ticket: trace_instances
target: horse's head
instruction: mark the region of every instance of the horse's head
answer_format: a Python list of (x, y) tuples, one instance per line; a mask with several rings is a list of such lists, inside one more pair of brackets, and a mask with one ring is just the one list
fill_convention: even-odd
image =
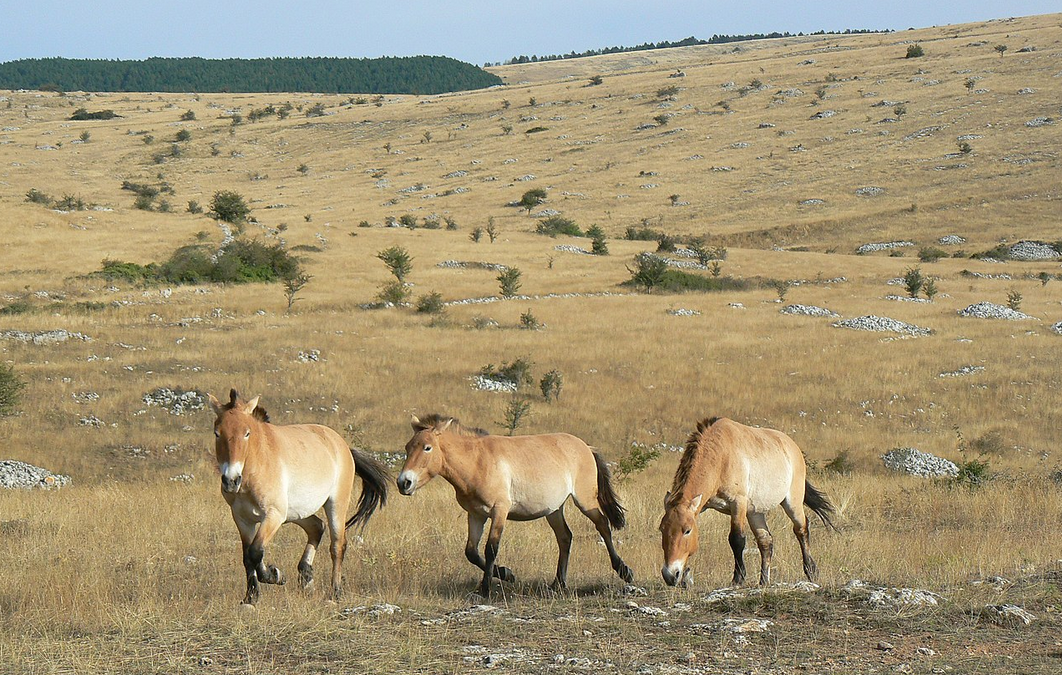
[(229, 403), (223, 405), (212, 395), (208, 394), (210, 404), (217, 416), (214, 425), (216, 459), (221, 473), (222, 491), (226, 493), (238, 493), (242, 483), (244, 468), (249, 452), (256, 440), (253, 436), (258, 427), (255, 412), (259, 398), (256, 397), (250, 401), (241, 400), (236, 390), (231, 389)]
[(664, 562), (661, 572), (666, 583), (671, 586), (680, 585), (688, 585), (691, 581), (690, 571), (688, 565), (689, 559), (698, 549), (698, 532), (696, 519), (701, 507), (703, 495), (698, 495), (689, 501), (674, 499), (669, 491), (665, 498), (665, 513), (660, 524)]
[(400, 492), (405, 495), (412, 495), (417, 488), (426, 483), (439, 473), (442, 465), (442, 454), (439, 448), (441, 435), (448, 430), (453, 421), (452, 417), (439, 424), (426, 424), (414, 415), (411, 421), (414, 434), (405, 447), (406, 459), (397, 479), (397, 485)]

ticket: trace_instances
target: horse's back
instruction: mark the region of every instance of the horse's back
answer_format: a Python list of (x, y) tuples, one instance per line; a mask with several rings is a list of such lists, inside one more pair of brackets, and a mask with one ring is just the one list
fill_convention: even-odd
[(802, 488), (806, 469), (801, 451), (794, 441), (786, 434), (775, 429), (751, 427), (723, 417), (711, 426), (712, 443), (724, 457), (723, 461), (728, 464), (731, 480), (738, 483), (738, 488), (746, 492), (751, 503), (760, 511), (772, 508), (791, 495), (797, 484)]
[(276, 445), (275, 449), (289, 494), (295, 493), (332, 495), (341, 484), (352, 484), (355, 470), (352, 454), (344, 439), (334, 430), (326, 426), (314, 424), (275, 425), (273, 439)]

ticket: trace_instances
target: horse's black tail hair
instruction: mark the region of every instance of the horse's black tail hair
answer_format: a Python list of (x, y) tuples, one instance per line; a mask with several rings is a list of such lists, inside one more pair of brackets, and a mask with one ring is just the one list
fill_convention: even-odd
[(804, 504), (808, 506), (814, 513), (820, 517), (824, 525), (837, 531), (839, 531), (832, 519), (836, 514), (836, 509), (826, 494), (815, 487), (809, 481), (805, 481), (805, 487)]
[(611, 473), (605, 461), (597, 452), (593, 451), (595, 461), (597, 469), (598, 501), (601, 509), (614, 529), (623, 529), (626, 525), (625, 509), (620, 503), (612, 485)]
[(362, 491), (358, 501), (355, 513), (344, 525), (348, 529), (357, 524), (364, 526), (376, 510), (386, 505), (388, 487), (392, 481), (386, 467), (378, 461), (352, 448), (351, 452), (354, 460), (356, 474), (362, 479)]

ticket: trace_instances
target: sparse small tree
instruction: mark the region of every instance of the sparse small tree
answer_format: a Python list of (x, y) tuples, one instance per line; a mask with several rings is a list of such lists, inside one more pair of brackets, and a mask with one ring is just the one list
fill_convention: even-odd
[(540, 205), (546, 200), (547, 194), (546, 190), (542, 188), (532, 188), (524, 193), (518, 203), (519, 206), (526, 209), (529, 216), (534, 208)]
[(790, 280), (774, 279), (769, 282), (769, 284), (776, 292), (778, 296), (777, 301), (781, 303), (785, 301), (788, 291), (792, 284)]
[(936, 282), (934, 278), (927, 278), (923, 286), (922, 291), (929, 301), (933, 301), (933, 299), (938, 293)]
[(681, 199), (680, 195), (676, 194), (671, 194), (668, 198), (672, 206), (677, 206)]
[(90, 142), (91, 137), (91, 133), (86, 130), (81, 133), (79, 138), (82, 143), (86, 143)]
[(924, 286), (926, 279), (919, 267), (909, 268), (904, 272), (903, 281), (905, 289), (911, 298), (916, 298)]
[(1021, 304), (1023, 299), (1023, 295), (1015, 289), (1011, 289), (1008, 293), (1007, 304), (1008, 308), (1016, 312), (1021, 311)]
[(234, 191), (217, 191), (213, 196), (211, 204), (211, 214), (220, 220), (235, 224), (242, 224), (250, 214), (250, 209), (241, 195)]
[(970, 77), (965, 80), (965, 86), (968, 92), (968, 93), (972, 93), (976, 85), (978, 80), (974, 77)]
[(540, 389), (546, 402), (549, 402), (558, 400), (563, 386), (563, 377), (561, 372), (554, 368), (543, 375), (539, 383)]
[(286, 310), (289, 314), (297, 298), (298, 293), (308, 284), (312, 277), (304, 272), (298, 272), (284, 278), (283, 283), (287, 306)]
[(999, 44), (994, 47), (994, 49), (1000, 56), (1002, 58), (1004, 54), (1008, 49), (1008, 46), (1003, 44)]
[(642, 253), (634, 256), (634, 269), (627, 268), (631, 275), (631, 280), (637, 285), (645, 289), (647, 294), (651, 294), (654, 287), (658, 285), (664, 280), (668, 266), (666, 261), (661, 257), (647, 253)]
[(411, 272), (413, 259), (403, 247), (397, 246), (392, 246), (377, 253), (376, 257), (382, 261), (397, 281), (404, 282), (405, 277)]
[(514, 127), (510, 124), (504, 124), (500, 126), (504, 135), (511, 135)]
[(388, 155), (391, 154), (392, 148), (393, 147), (391, 143), (390, 142), (386, 142), (382, 147)]
[(196, 120), (196, 113), (189, 109), (180, 116), (180, 121), (192, 121)]
[(445, 310), (445, 303), (441, 294), (435, 291), (433, 291), (422, 296), (417, 300), (416, 307), (417, 313), (434, 314), (439, 314)]
[(484, 231), (482, 227), (476, 226), (478, 227), (473, 228), (469, 235), (470, 240), (476, 243), (480, 241)]
[(6, 416), (12, 414), (16, 409), (21, 400), (21, 394), (26, 385), (24, 381), (19, 377), (12, 366), (0, 363), (0, 416)]
[(175, 142), (185, 142), (190, 140), (192, 136), (190, 131), (187, 129), (181, 129), (176, 133), (175, 138)]
[(906, 105), (902, 104), (898, 104), (892, 109), (897, 118), (902, 118), (907, 112)]
[(500, 285), (500, 291), (502, 296), (507, 298), (515, 296), (519, 290), (522, 284), (521, 279), (521, 271), (515, 267), (509, 267), (497, 276), (497, 280)]
[(496, 225), (495, 221), (494, 216), (488, 216), (488, 223), (485, 231), (488, 236), (491, 243), (493, 244), (496, 240), (499, 234), (499, 231)]
[(422, 140), (421, 142), (426, 144), (431, 142), (433, 135), (430, 130), (425, 130), (422, 135)]
[(600, 75), (594, 75), (589, 78), (589, 86), (595, 86), (603, 84), (603, 77)]
[(971, 145), (966, 141), (961, 141), (958, 145), (958, 149), (961, 154), (968, 154), (972, 153), (973, 149)]
[(534, 315), (529, 308), (526, 312), (522, 313), (520, 317), (520, 328), (527, 330), (538, 330), (543, 326)]
[(204, 210), (197, 200), (189, 200), (187, 204), (187, 212), (191, 214), (201, 214)]
[(530, 401), (520, 399), (518, 396), (514, 395), (509, 401), (503, 414), (502, 424), (507, 430), (509, 436), (512, 436), (516, 430), (524, 424), (531, 411), (531, 405)]

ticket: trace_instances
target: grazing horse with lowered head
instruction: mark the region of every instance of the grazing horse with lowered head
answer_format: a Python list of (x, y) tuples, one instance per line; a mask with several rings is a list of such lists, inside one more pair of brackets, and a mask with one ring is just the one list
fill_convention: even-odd
[[(313, 561), (325, 529), (323, 519), (316, 514), (323, 506), (331, 535), (332, 579), (332, 597), (337, 598), (341, 591), (342, 565), (346, 544), (346, 530), (357, 524), (364, 525), (375, 511), (386, 503), (389, 476), (382, 465), (350, 448), (339, 434), (330, 428), (317, 424), (273, 425), (269, 421), (268, 413), (258, 405), (259, 397), (245, 402), (232, 388), (229, 402), (223, 405), (211, 394), (208, 399), (216, 415), (214, 426), (216, 457), (220, 469), (222, 494), (229, 505), (241, 537), (247, 588), (244, 604), (253, 605), (259, 598), (259, 583), (284, 584), (281, 570), (263, 562), (265, 548), (283, 523), (294, 522), (305, 531), (308, 541), (297, 567), (303, 587), (309, 586), (313, 579)], [(346, 520), (355, 474), (362, 479), (362, 491), (354, 515)]]
[(761, 555), (760, 585), (769, 585), (773, 543), (766, 519), (767, 512), (779, 503), (793, 523), (793, 530), (801, 549), (804, 573), (813, 582), (818, 569), (809, 552), (809, 522), (802, 506), (807, 504), (830, 528), (835, 510), (828, 497), (806, 480), (806, 467), (802, 452), (791, 438), (777, 430), (749, 427), (725, 418), (712, 418), (699, 422), (696, 431), (689, 436), (670, 491), (665, 495), (665, 513), (660, 524), (664, 557), (662, 575), (668, 585), (687, 585), (690, 580), (689, 558), (698, 548), (697, 514), (709, 508), (731, 516), (729, 541), (735, 561), (732, 585), (744, 583), (746, 572), (743, 556), (746, 540), (746, 524), (751, 527)]
[[(454, 418), (433, 414), (422, 419), (412, 416), (413, 436), (405, 447), (406, 459), (397, 480), (399, 492), (409, 496), (438, 474), (454, 487), (457, 501), (467, 513), (468, 533), (465, 549), (466, 558), (484, 572), (478, 592), (485, 597), (489, 596), (492, 576), (510, 582), (516, 579), (509, 568), (496, 565), (500, 540), (507, 521), (526, 521), (545, 517), (555, 534), (560, 549), (553, 589), (565, 589), (572, 534), (564, 518), (563, 507), (570, 496), (578, 509), (594, 523), (607, 548), (612, 567), (623, 580), (631, 583), (634, 574), (617, 553), (612, 538), (612, 529), (625, 527), (625, 513), (613, 489), (609, 470), (603, 459), (583, 441), (572, 435), (561, 433), (509, 437), (490, 435), (479, 429), (465, 429)], [(488, 517), (491, 521), (484, 556), (478, 550)]]

